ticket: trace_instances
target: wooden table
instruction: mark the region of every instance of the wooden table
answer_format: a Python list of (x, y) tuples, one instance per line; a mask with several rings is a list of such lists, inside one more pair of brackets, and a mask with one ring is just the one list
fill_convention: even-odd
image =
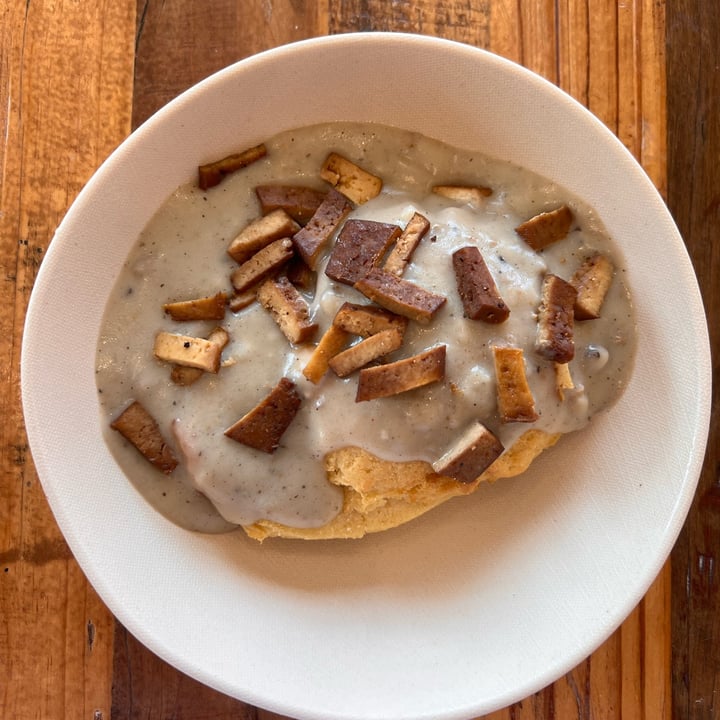
[[(156, 109), (190, 85), (227, 64), (267, 48), (308, 37), (352, 31), (393, 30), (435, 34), (487, 48), (526, 65), (567, 90), (600, 117), (634, 153), (668, 201), (695, 263), (709, 315), (713, 348), (719, 354), (720, 244), (715, 237), (720, 219), (720, 70), (720, 2), (711, 0), (519, 0), (323, 0), (2, 0), (0, 32), (0, 161), (1, 175), (0, 228), (3, 298), (0, 314), (0, 427), (2, 432), (0, 490), (0, 717), (8, 720), (78, 718), (105, 720), (185, 718), (270, 720), (274, 715), (210, 691), (157, 659), (121, 627), (89, 586), (52, 518), (28, 452), (18, 393), (19, 358), (24, 314), (33, 282), (55, 227), (84, 183), (115, 146)], [(720, 485), (719, 474), (720, 427), (715, 414), (699, 492), (670, 561), (637, 609), (600, 649), (554, 685), (490, 717), (494, 720), (720, 718)]]

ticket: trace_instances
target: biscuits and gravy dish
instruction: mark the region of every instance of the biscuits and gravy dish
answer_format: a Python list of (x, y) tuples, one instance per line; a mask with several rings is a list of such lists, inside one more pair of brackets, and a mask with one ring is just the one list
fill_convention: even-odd
[(250, 537), (349, 538), (398, 526), (453, 497), (472, 493), (481, 482), (517, 475), (564, 434), (579, 429), (618, 398), (632, 369), (635, 341), (634, 317), (621, 257), (592, 209), (554, 184), (526, 170), (399, 129), (373, 125), (335, 123), (285, 132), (237, 154), (200, 167), (197, 181), (177, 189), (148, 224), (131, 253), (107, 303), (98, 349), (96, 377), (107, 444), (128, 478), (156, 509), (184, 528), (221, 533), (241, 526)]

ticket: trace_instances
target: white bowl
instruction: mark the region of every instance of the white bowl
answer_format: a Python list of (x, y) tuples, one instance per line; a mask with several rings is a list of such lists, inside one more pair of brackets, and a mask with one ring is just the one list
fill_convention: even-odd
[[(671, 550), (693, 497), (704, 451), (709, 418), (710, 364), (706, 324), (696, 280), (681, 238), (653, 185), (619, 141), (591, 114), (548, 82), (509, 62), (472, 47), (425, 37), (378, 33), (321, 38), (275, 49), (229, 67), (175, 99), (124, 142), (88, 183), (60, 226), (40, 270), (29, 308), (23, 346), (22, 389), (28, 435), (36, 466), (57, 521), (84, 572), (114, 614), (141, 642), (180, 670), (234, 697), (298, 718), (471, 718), (519, 700), (562, 676), (604, 641), (641, 599)], [(638, 319), (638, 357), (630, 385), (616, 407), (542, 456), (526, 475), (491, 486), (460, 502), (455, 501), (406, 526), (359, 541), (254, 543), (240, 534), (213, 536), (193, 534), (171, 524), (145, 502), (121, 473), (102, 440), (94, 378), (95, 349), (105, 300), (125, 257), (144, 225), (175, 187), (192, 179), (196, 165), (258, 142), (282, 130), (331, 120), (368, 121), (399, 126), (517, 163), (554, 180), (593, 205), (625, 256)]]

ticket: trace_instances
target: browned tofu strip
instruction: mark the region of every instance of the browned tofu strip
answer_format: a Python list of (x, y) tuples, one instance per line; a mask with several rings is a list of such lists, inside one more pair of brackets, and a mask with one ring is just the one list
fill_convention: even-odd
[(243, 228), (230, 244), (227, 250), (228, 254), (239, 264), (243, 263), (260, 250), (268, 245), (273, 241), (282, 238), (290, 238), (301, 228), (283, 209), (278, 209), (269, 214), (256, 219)]
[(111, 428), (117, 431), (124, 437), (154, 466), (164, 473), (169, 475), (177, 467), (178, 462), (171, 448), (164, 438), (156, 421), (138, 401), (134, 401), (110, 424)]
[(445, 372), (446, 345), (440, 345), (417, 355), (387, 364), (360, 369), (356, 398), (356, 402), (366, 401), (398, 394), (442, 380)]
[(309, 221), (325, 198), (326, 193), (308, 187), (300, 186), (274, 185), (262, 185), (255, 188), (255, 192), (260, 204), (261, 212), (265, 215), (277, 209), (282, 209), (302, 226)]
[(574, 357), (573, 309), (577, 295), (575, 288), (558, 276), (548, 273), (543, 280), (541, 302), (538, 312), (538, 320), (535, 350), (543, 358), (559, 363), (569, 363)]
[(218, 320), (223, 318), (225, 313), (227, 301), (227, 294), (219, 291), (216, 295), (194, 299), (163, 304), (163, 309), (173, 320), (180, 321), (207, 320), (214, 319)]
[(380, 193), (383, 184), (380, 178), (368, 172), (352, 162), (336, 153), (330, 153), (321, 168), (320, 177), (329, 183), (356, 204), (362, 204), (375, 197)]
[(390, 311), (424, 324), (428, 324), (442, 305), (447, 301), (445, 297), (431, 292), (417, 285), (378, 268), (374, 268), (366, 277), (356, 283), (354, 287), (371, 300)]
[(569, 283), (577, 290), (577, 296), (574, 307), (574, 320), (588, 320), (600, 317), (601, 309), (607, 292), (611, 284), (614, 271), (613, 263), (604, 255), (597, 253), (585, 260), (572, 277)]
[(396, 314), (379, 307), (368, 305), (361, 305), (345, 302), (337, 312), (333, 320), (333, 324), (349, 333), (363, 337), (369, 336), (385, 330), (396, 329), (404, 333), (408, 323), (408, 318)]
[(273, 453), (279, 445), (280, 439), (295, 417), (301, 405), (301, 398), (295, 388), (294, 383), (286, 378), (282, 378), (272, 391), (255, 407), (224, 432), (226, 436), (245, 445), (267, 453)]
[(502, 299), (492, 276), (478, 248), (474, 246), (467, 246), (456, 251), (452, 257), (458, 292), (463, 305), (465, 317), (475, 320), (480, 320), (493, 324), (499, 324), (503, 322), (509, 317), (510, 311)]
[(396, 329), (391, 329), (379, 332), (366, 338), (347, 349), (335, 355), (329, 362), (330, 367), (338, 377), (346, 377), (358, 369), (398, 349), (403, 343), (403, 333)]
[(170, 333), (162, 331), (156, 335), (153, 352), (158, 359), (175, 364), (201, 369), (206, 372), (217, 373), (219, 369), (222, 348), (215, 343), (202, 338)]
[(325, 374), (329, 368), (329, 361), (345, 347), (351, 337), (349, 333), (332, 324), (323, 335), (314, 350), (303, 371), (303, 375), (312, 383), (317, 384)]
[(285, 276), (275, 279), (268, 279), (259, 287), (257, 295), (258, 301), (271, 315), (283, 333), (290, 342), (298, 344), (311, 340), (317, 331), (318, 325), (310, 321), (308, 305), (298, 291)]
[(316, 274), (305, 262), (299, 255), (295, 255), (289, 262), (286, 268), (285, 273), (291, 283), (295, 286), (304, 290), (310, 290), (315, 288), (317, 279)]
[(454, 446), (432, 465), (435, 472), (444, 476), (451, 477), (460, 482), (467, 483), (473, 482), (504, 452), (504, 446), (494, 434), (479, 422), (475, 422), (472, 426), (465, 431)]
[[(204, 374), (203, 370), (198, 368), (180, 365), (174, 365), (170, 374), (170, 378), (173, 383), (180, 386), (188, 386), (194, 383)], [(223, 327), (217, 327), (208, 336), (207, 340), (220, 346), (221, 351), (225, 348), (229, 341), (229, 335)]]
[(274, 241), (256, 253), (231, 274), (231, 282), (237, 293), (241, 293), (262, 280), (279, 269), (292, 258), (294, 253), (292, 241), (288, 238), (283, 238)]
[(325, 274), (332, 279), (343, 284), (352, 285), (367, 275), (372, 268), (378, 265), (388, 248), (401, 234), (401, 229), (396, 225), (367, 220), (351, 219), (346, 222), (338, 236), (325, 269)]
[(238, 312), (252, 304), (257, 298), (257, 287), (250, 287), (250, 288), (240, 293), (236, 293), (231, 296), (228, 301), (228, 308), (234, 313)]
[(433, 193), (452, 200), (464, 203), (479, 204), (492, 194), (492, 189), (484, 186), (448, 185), (437, 185), (432, 188)]
[(565, 391), (574, 389), (575, 386), (567, 363), (554, 363), (556, 387), (557, 395), (560, 401), (563, 401), (565, 397)]
[(516, 348), (494, 346), (493, 350), (497, 387), (497, 399), (500, 418), (502, 422), (534, 422), (539, 417), (535, 409), (534, 399), (526, 378), (524, 355), (522, 349)]
[(517, 233), (523, 238), (530, 247), (536, 250), (541, 250), (549, 245), (566, 237), (570, 229), (573, 219), (572, 211), (566, 205), (555, 210), (538, 214), (515, 228)]
[(226, 175), (237, 171), (255, 162), (263, 157), (267, 154), (267, 150), (264, 144), (250, 148), (240, 153), (232, 154), (221, 159), (198, 167), (198, 184), (201, 189), (205, 190), (217, 185), (223, 180)]
[(414, 252), (419, 243), (429, 230), (430, 226), (429, 220), (419, 213), (415, 212), (407, 224), (392, 250), (388, 256), (382, 268), (400, 277), (409, 263)]
[(323, 201), (307, 224), (293, 236), (293, 241), (299, 254), (311, 269), (315, 270), (319, 257), (336, 229), (353, 209), (352, 204), (341, 194), (334, 190), (330, 190)]

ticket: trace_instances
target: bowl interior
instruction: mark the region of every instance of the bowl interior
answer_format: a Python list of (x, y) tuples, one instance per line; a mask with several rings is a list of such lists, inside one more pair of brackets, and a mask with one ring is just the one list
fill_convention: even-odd
[[(530, 694), (568, 671), (602, 642), (636, 605), (668, 556), (690, 505), (703, 455), (709, 412), (709, 355), (704, 315), (693, 271), (674, 224), (650, 181), (613, 135), (579, 105), (540, 78), (500, 58), (469, 47), (435, 39), (380, 33), (323, 38), (277, 49), (232, 66), (185, 93), (142, 126), (98, 171), (66, 216), (43, 263), (30, 304), (23, 347), (22, 388), (28, 433), (35, 463), (59, 525), (92, 584), (124, 625), (153, 651), (192, 676), (231, 695), (298, 718), (462, 718), (487, 713)], [(263, 547), (239, 535), (203, 536), (177, 529), (152, 510), (121, 473), (102, 442), (94, 379), (95, 348), (106, 297), (129, 249), (158, 206), (179, 185), (191, 179), (198, 164), (254, 144), (282, 130), (331, 120), (375, 122), (414, 130), (454, 145), (509, 160), (553, 179), (594, 206), (625, 259), (638, 317), (638, 355), (631, 383), (615, 408), (541, 457), (526, 475), (490, 486), (461, 501), (453, 501), (414, 523), (358, 542), (267, 542)]]

